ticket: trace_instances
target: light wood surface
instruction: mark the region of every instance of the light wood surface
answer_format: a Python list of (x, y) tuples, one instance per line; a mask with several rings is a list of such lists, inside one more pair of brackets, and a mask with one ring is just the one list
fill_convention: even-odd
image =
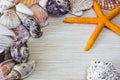
[[(119, 36), (108, 29), (106, 28), (104, 28), (102, 32), (93, 46), (88, 52), (84, 51), (84, 48), (89, 38), (96, 26), (95, 24), (73, 24), (63, 23), (63, 21), (64, 17), (68, 16), (72, 16), (70, 15), (66, 15), (62, 17), (50, 17), (49, 20), (49, 26), (42, 28), (44, 33), (42, 37), (38, 39), (36, 39), (30, 38), (29, 42), (30, 54), (30, 60), (35, 60), (36, 62), (36, 68), (32, 75), (26, 79), (24, 80), (86, 80), (87, 70), (91, 61), (94, 60), (98, 60), (107, 62), (111, 62), (115, 65), (119, 72), (120, 72), (120, 36)], [(84, 13), (84, 17), (89, 17), (96, 16), (92, 8), (91, 10), (89, 10)], [(112, 22), (118, 24), (116, 25), (120, 26), (120, 15), (119, 15), (113, 19)], [(103, 11), (106, 13), (107, 13), (107, 11)]]

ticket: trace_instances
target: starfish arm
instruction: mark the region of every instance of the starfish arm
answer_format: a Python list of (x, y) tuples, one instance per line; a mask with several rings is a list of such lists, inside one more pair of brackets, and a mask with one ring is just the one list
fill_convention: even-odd
[(86, 24), (84, 23), (89, 24), (94, 24), (98, 23), (98, 19), (96, 18), (85, 18), (73, 17), (67, 17), (69, 18), (66, 18), (65, 17), (64, 22), (71, 23), (77, 23), (81, 24), (79, 23)]
[(107, 20), (105, 24), (105, 26), (112, 30), (114, 32), (118, 34), (119, 36), (120, 34), (120, 27), (116, 25), (115, 24), (110, 22)]
[(100, 17), (104, 16), (104, 14), (101, 9), (98, 3), (94, 0), (94, 2), (93, 7), (98, 17)]
[(101, 24), (100, 22), (92, 34), (89, 40), (88, 41), (86, 46), (84, 50), (87, 51), (91, 48), (94, 43), (102, 30), (104, 26), (104, 23), (101, 22)]
[(107, 17), (107, 19), (111, 20), (113, 18), (117, 15), (120, 14), (120, 6), (117, 7), (109, 13), (108, 13), (106, 17)]

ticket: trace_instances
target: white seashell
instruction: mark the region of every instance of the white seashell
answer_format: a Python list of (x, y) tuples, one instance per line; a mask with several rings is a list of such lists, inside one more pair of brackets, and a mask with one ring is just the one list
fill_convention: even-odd
[(4, 13), (0, 18), (0, 24), (1, 24), (9, 28), (9, 29), (18, 27), (21, 23), (17, 15), (14, 10), (8, 10), (4, 12)]
[(0, 35), (11, 36), (11, 37), (16, 38), (16, 36), (14, 32), (6, 27), (0, 24)]
[(78, 12), (84, 10), (92, 8), (93, 2), (93, 0), (70, 0), (71, 4), (71, 11), (73, 14)]
[(39, 5), (45, 9), (47, 8), (45, 7), (48, 0), (40, 0), (39, 3)]
[(92, 61), (90, 66), (88, 70), (87, 79), (88, 80), (120, 80), (120, 76), (116, 69), (115, 68), (112, 64), (113, 63), (107, 63), (99, 61)]
[(81, 11), (74, 13), (69, 13), (75, 16), (78, 16), (79, 17), (83, 15), (83, 11)]
[(28, 15), (33, 16), (33, 14), (32, 10), (28, 8), (28, 7), (21, 3), (20, 3), (16, 5), (16, 11), (23, 13)]

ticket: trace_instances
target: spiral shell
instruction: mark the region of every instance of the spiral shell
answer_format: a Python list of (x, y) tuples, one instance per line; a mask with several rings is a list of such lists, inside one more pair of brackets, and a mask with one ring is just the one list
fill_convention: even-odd
[(49, 14), (51, 14), (55, 16), (59, 16), (64, 15), (70, 11), (70, 1), (68, 0), (48, 0), (46, 4), (46, 10), (47, 10)]
[(21, 20), (23, 25), (29, 30), (31, 36), (35, 38), (38, 38), (42, 36), (41, 26), (39, 24), (33, 17), (29, 16), (26, 15), (21, 13), (17, 12), (18, 15)]
[(0, 24), (1, 24), (9, 28), (9, 29), (18, 27), (21, 23), (17, 15), (14, 10), (10, 9), (12, 10), (8, 10), (4, 12), (4, 13), (0, 18)]
[(117, 7), (118, 6), (120, 6), (120, 0), (95, 0), (100, 4), (101, 8), (106, 9), (113, 9)]
[(48, 13), (41, 7), (39, 5), (35, 4), (36, 5), (31, 6), (32, 11), (34, 12), (34, 16), (33, 17), (39, 22), (41, 26), (46, 26), (48, 23), (47, 18), (48, 20)]
[(27, 42), (17, 41), (10, 47), (10, 49), (11, 55), (13, 60), (17, 62), (17, 63), (21, 63), (29, 61), (28, 60), (29, 54), (28, 45), (27, 47)]
[(28, 61), (30, 62), (18, 64), (14, 66), (13, 70), (11, 72), (8, 76), (8, 78), (13, 80), (16, 79), (23, 79), (29, 76), (30, 76), (30, 75), (33, 71), (35, 68), (35, 61)]
[(16, 11), (23, 13), (27, 15), (33, 16), (33, 13), (31, 9), (30, 9), (25, 5), (21, 3), (20, 3), (16, 5)]

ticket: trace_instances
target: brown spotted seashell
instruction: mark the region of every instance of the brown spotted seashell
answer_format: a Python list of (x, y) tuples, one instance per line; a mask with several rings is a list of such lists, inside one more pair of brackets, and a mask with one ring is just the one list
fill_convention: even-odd
[(11, 55), (13, 60), (17, 62), (17, 63), (21, 63), (26, 62), (28, 61), (29, 53), (28, 46), (27, 45), (27, 41), (24, 42), (20, 41), (16, 41), (10, 48)]
[(120, 0), (96, 0), (99, 4), (101, 7), (101, 8), (106, 9), (113, 9), (117, 7), (118, 6), (120, 6)]
[(34, 12), (34, 16), (33, 17), (39, 22), (41, 26), (46, 26), (48, 23), (47, 19), (48, 21), (48, 14), (43, 8), (36, 4), (32, 6), (31, 7), (32, 11)]

